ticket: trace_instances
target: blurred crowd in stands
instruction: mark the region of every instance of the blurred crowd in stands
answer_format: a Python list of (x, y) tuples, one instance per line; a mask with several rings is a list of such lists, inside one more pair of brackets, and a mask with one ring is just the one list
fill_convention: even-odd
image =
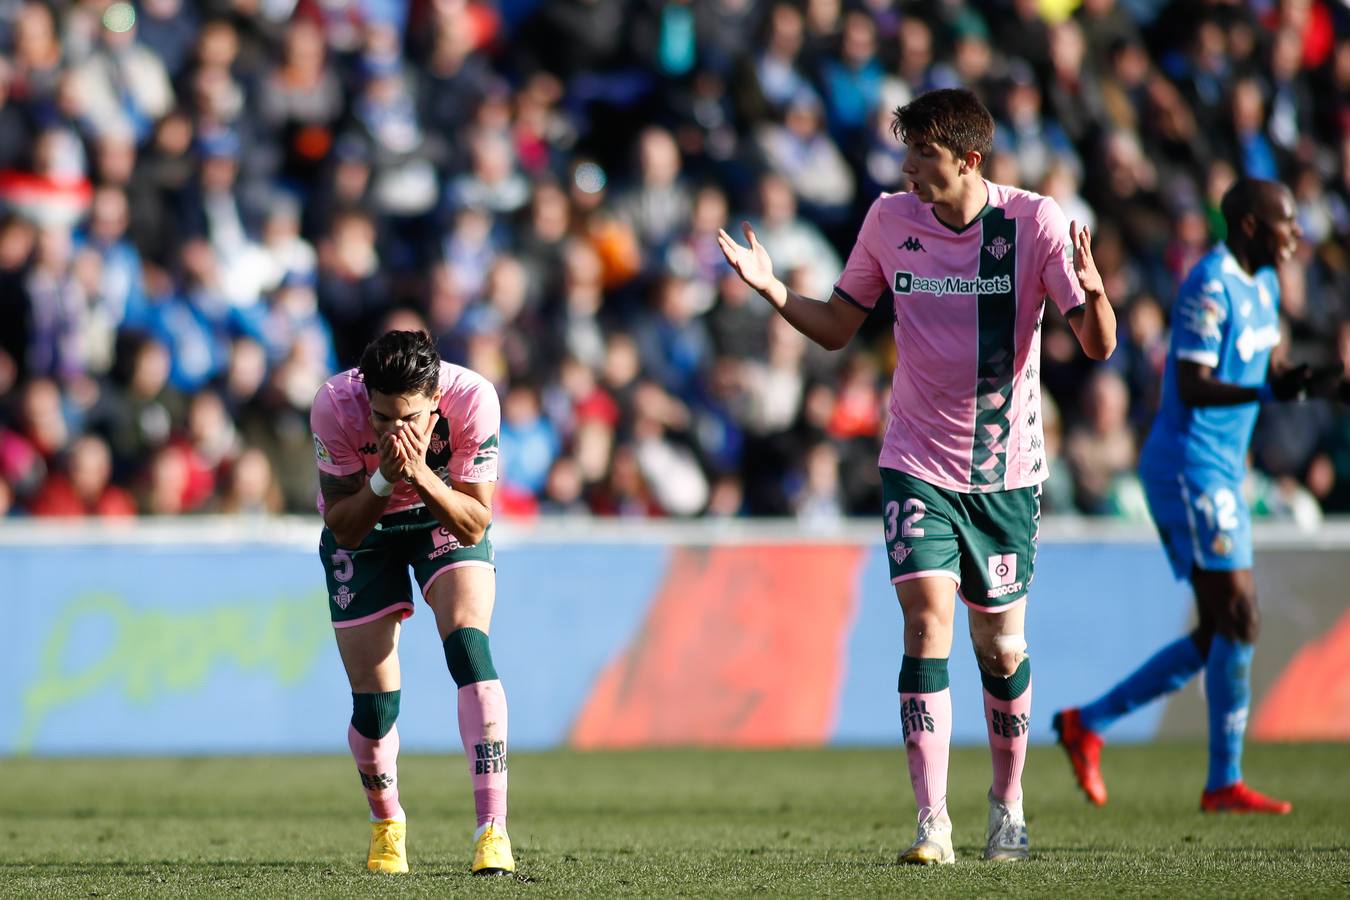
[[(987, 102), (999, 126), (987, 177), (1047, 194), (1095, 231), (1095, 255), (1121, 322), (1119, 348), (1108, 364), (1091, 364), (1053, 308), (1044, 321), (1045, 423), (1053, 475), (1044, 492), (1047, 513), (1145, 517), (1132, 469), (1157, 402), (1172, 300), (1182, 274), (1224, 233), (1217, 200), (1239, 175), (1281, 179), (1293, 189), (1304, 237), (1297, 259), (1281, 273), (1286, 347), (1294, 361), (1350, 360), (1350, 7), (1335, 0), (777, 0), (138, 0), (0, 0), (0, 513), (29, 516), (312, 512), (317, 485), (307, 411), (318, 386), (385, 328), (426, 328), (448, 359), (488, 376), (503, 398), (500, 515), (591, 513), (608, 516), (794, 516), (814, 524), (879, 510), (876, 458), (886, 418), (894, 344), (883, 303), (846, 350), (829, 354), (807, 343), (729, 273), (714, 241), (718, 229), (751, 220), (783, 279), (812, 297), (827, 298), (867, 207), (878, 192), (902, 189), (903, 150), (890, 133), (891, 110), (932, 87), (970, 86)], [(1253, 448), (1255, 512), (1315, 521), (1320, 511), (1350, 512), (1350, 413), (1313, 401), (1264, 409)]]

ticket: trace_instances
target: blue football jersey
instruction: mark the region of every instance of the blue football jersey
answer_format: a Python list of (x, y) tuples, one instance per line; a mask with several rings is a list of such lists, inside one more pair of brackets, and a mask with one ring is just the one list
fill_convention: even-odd
[(1215, 380), (1255, 388), (1266, 382), (1272, 349), (1280, 342), (1278, 282), (1273, 268), (1262, 268), (1254, 277), (1247, 274), (1222, 243), (1196, 263), (1182, 285), (1173, 308), (1170, 348), (1165, 368), (1160, 409), (1141, 455), (1140, 474), (1146, 479), (1174, 479), (1179, 472), (1210, 471), (1240, 482), (1246, 468), (1246, 457), (1260, 405), (1255, 402), (1230, 406), (1192, 408), (1181, 401), (1176, 370), (1179, 360), (1212, 367)]

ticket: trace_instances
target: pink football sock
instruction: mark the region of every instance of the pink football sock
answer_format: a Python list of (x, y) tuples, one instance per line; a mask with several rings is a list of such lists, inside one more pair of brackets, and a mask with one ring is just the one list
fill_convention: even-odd
[(992, 797), (1007, 802), (1017, 801), (1022, 797), (1021, 778), (1027, 753), (1032, 691), (1032, 687), (1029, 681), (1026, 688), (1018, 697), (1011, 700), (997, 699), (985, 688), (984, 701), (993, 768)]
[(349, 747), (356, 762), (363, 788), (366, 794), (373, 818), (379, 820), (404, 819), (404, 813), (399, 802), (396, 761), (399, 748), (399, 739), (396, 726), (390, 728), (383, 738), (373, 740), (362, 735), (349, 723), (348, 734)]
[(466, 685), (458, 690), (458, 714), (460, 733), (472, 778), (478, 827), (492, 820), (504, 825), (507, 814), (507, 703), (500, 680), (494, 679)]
[(900, 693), (902, 721), (909, 770), (920, 821), (931, 815), (945, 815), (952, 717), (951, 696), (949, 687), (939, 691), (927, 693)]

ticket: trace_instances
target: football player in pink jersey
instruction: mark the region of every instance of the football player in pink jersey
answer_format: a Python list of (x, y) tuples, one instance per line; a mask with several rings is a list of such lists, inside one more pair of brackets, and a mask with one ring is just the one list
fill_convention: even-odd
[(370, 806), (372, 833), (366, 867), (375, 872), (407, 873), (406, 822), (398, 791), (397, 769), (400, 672), (397, 650), (402, 620), (414, 613), (409, 567), (434, 615), (450, 673), (458, 688), (458, 725), (472, 780), (477, 817), (472, 873), (503, 876), (515, 870), (507, 828), (507, 705), (489, 648), (488, 632), (495, 598), (495, 567), (490, 535), (492, 498), (497, 475), (500, 405), (493, 385), (470, 370), (441, 361), (428, 334), (394, 330), (373, 341), (363, 352), (359, 367), (333, 376), (319, 389), (310, 414), (320, 482), (319, 509), (325, 521), (320, 547), (338, 648), (351, 685), (354, 706), (347, 737)]
[(1068, 223), (1053, 199), (986, 181), (981, 166), (991, 150), (995, 123), (972, 92), (952, 89), (925, 93), (894, 112), (893, 131), (906, 147), (907, 192), (881, 195), (871, 206), (834, 292), (826, 302), (801, 296), (775, 276), (770, 257), (747, 222), (742, 226), (748, 247), (721, 231), (719, 243), (732, 268), (798, 330), (828, 350), (844, 347), (878, 301), (893, 304), (897, 353), (888, 426), (880, 458), (886, 549), (904, 621), (904, 654), (899, 677), (901, 720), (918, 812), (917, 838), (898, 860), (916, 865), (954, 862), (946, 786), (952, 717), (948, 675), (956, 596), (968, 606), (971, 639), (980, 668), (993, 771), (984, 859), (1025, 860), (1029, 850), (1020, 783), (1030, 722), (1031, 678), (1024, 631), (1026, 597), (1033, 573), (1039, 521), (1039, 485), (1047, 475), (1040, 415), (1040, 325), (1047, 295), (1066, 318), (1088, 357), (1106, 360), (1115, 348), (1116, 320), (1091, 254), (1089, 229)]

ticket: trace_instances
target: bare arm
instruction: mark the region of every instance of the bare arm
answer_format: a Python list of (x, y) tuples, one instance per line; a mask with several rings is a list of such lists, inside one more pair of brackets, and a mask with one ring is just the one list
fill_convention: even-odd
[(1082, 306), (1070, 311), (1066, 318), (1085, 354), (1091, 359), (1103, 361), (1110, 357), (1116, 347), (1116, 316), (1105, 294), (1095, 296), (1089, 295), (1087, 302)]
[(773, 274), (771, 260), (747, 221), (743, 222), (742, 229), (749, 243), (748, 247), (741, 246), (725, 231), (719, 229), (719, 245), (728, 262), (742, 279), (759, 293), (798, 331), (829, 351), (844, 347), (865, 320), (868, 313), (833, 294), (826, 303), (806, 297), (789, 288)]
[(1117, 324), (1115, 314), (1104, 289), (1104, 285), (1091, 254), (1091, 237), (1088, 228), (1073, 222), (1069, 228), (1073, 245), (1073, 265), (1075, 274), (1086, 296), (1086, 304), (1071, 311), (1066, 317), (1081, 347), (1089, 358), (1100, 361), (1108, 359), (1115, 349)]
[(826, 303), (803, 296), (775, 279), (769, 290), (760, 292), (794, 328), (827, 350), (838, 350), (845, 346), (857, 331), (868, 315), (865, 311), (844, 300), (835, 292)]
[(415, 478), (412, 484), (433, 516), (464, 546), (474, 546), (482, 540), (492, 516), (491, 507), (495, 482), (452, 482), (449, 486), (424, 466), (424, 471), (431, 477)]
[(389, 497), (376, 495), (368, 486), (369, 480), (363, 471), (340, 477), (320, 471), (320, 488), (324, 501), (324, 521), (332, 532), (339, 546), (351, 548), (358, 546), (370, 532), (383, 514), (389, 502)]
[(1183, 403), (1191, 407), (1229, 406), (1257, 402), (1259, 398), (1259, 389), (1221, 381), (1215, 378), (1213, 368), (1193, 362), (1178, 360), (1176, 368), (1178, 392)]
[(1229, 406), (1268, 400), (1287, 401), (1301, 399), (1315, 381), (1337, 373), (1331, 370), (1315, 372), (1306, 364), (1290, 367), (1278, 360), (1272, 362), (1268, 383), (1269, 393), (1260, 388), (1247, 387), (1215, 379), (1212, 367), (1179, 359), (1177, 366), (1177, 383), (1181, 401), (1191, 407)]

